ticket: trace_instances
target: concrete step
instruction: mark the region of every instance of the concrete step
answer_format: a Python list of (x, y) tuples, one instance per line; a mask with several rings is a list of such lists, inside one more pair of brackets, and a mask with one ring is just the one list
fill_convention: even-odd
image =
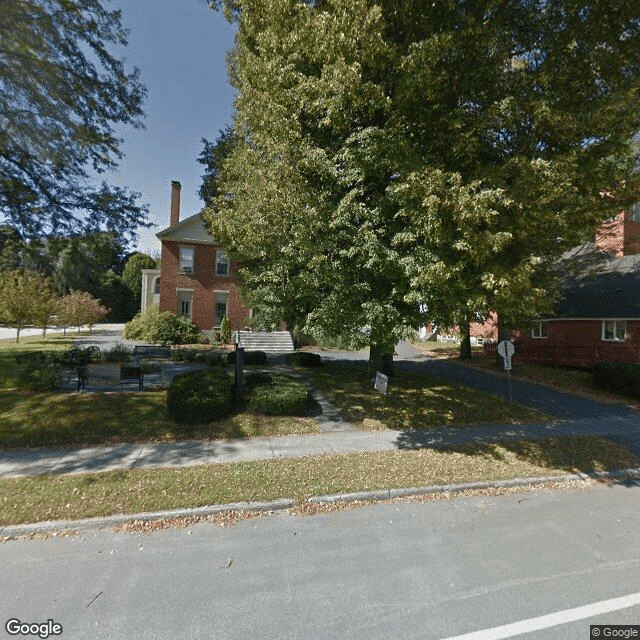
[[(294, 347), (290, 332), (285, 331), (263, 332), (240, 331), (240, 346), (244, 347), (246, 351), (263, 351), (267, 353), (273, 353), (294, 352)], [(235, 343), (236, 333), (234, 332), (233, 337)]]

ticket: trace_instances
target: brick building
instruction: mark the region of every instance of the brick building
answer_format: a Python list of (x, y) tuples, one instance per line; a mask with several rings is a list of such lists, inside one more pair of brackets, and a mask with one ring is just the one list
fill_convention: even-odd
[(556, 305), (554, 315), (536, 322), (529, 333), (517, 336), (517, 353), (513, 362), (534, 362), (558, 365), (589, 367), (595, 361), (604, 360), (640, 363), (640, 204), (602, 224), (593, 244), (566, 258), (577, 263), (576, 275), (568, 278), (562, 288), (562, 300)]
[(170, 226), (156, 234), (162, 245), (160, 270), (143, 270), (142, 312), (150, 304), (157, 302), (161, 311), (167, 311), (190, 318), (201, 330), (207, 332), (219, 330), (223, 317), (228, 316), (233, 329), (244, 328), (251, 312), (242, 302), (236, 290), (237, 276), (237, 264), (229, 261), (224, 251), (206, 231), (201, 213), (180, 220), (180, 182), (172, 181), (171, 190)]

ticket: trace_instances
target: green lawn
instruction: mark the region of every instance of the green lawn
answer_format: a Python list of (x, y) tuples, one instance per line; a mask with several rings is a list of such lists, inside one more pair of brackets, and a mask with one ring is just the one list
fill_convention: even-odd
[(2, 376), (0, 387), (0, 449), (47, 446), (78, 447), (90, 445), (141, 442), (178, 441), (196, 439), (216, 439), (315, 433), (319, 431), (316, 421), (310, 418), (264, 416), (248, 411), (241, 412), (224, 421), (198, 425), (180, 425), (166, 416), (166, 392), (160, 391), (94, 393), (75, 394), (66, 392), (35, 392), (16, 388), (16, 369), (15, 354), (66, 349), (71, 345), (71, 339), (56, 335), (43, 339), (36, 337), (23, 338), (20, 343), (0, 341), (0, 369)]
[(549, 417), (539, 411), (519, 405), (511, 405), (504, 399), (482, 391), (457, 385), (422, 374), (410, 373), (398, 370), (390, 380), (388, 393), (386, 397), (374, 390), (370, 380), (364, 376), (364, 366), (326, 363), (316, 369), (305, 369), (304, 373), (319, 387), (327, 399), (339, 408), (346, 418), (356, 427), (364, 430), (403, 429), (421, 429), (442, 426), (460, 426), (478, 424), (511, 424), (548, 421)]
[(209, 465), (175, 469), (133, 470), (61, 476), (51, 475), (0, 481), (0, 525), (15, 524), (53, 519), (73, 519), (122, 513), (132, 513), (256, 500), (270, 500), (286, 497), (302, 502), (307, 496), (388, 488), (422, 486), (527, 477), (553, 476), (578, 470), (583, 472), (639, 466), (640, 458), (605, 438), (571, 437), (521, 442), (459, 446), (450, 448), (373, 452)]

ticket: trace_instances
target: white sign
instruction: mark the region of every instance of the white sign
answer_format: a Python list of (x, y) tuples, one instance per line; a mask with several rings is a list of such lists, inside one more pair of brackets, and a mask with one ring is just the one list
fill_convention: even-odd
[(512, 369), (512, 365), (511, 356), (507, 356), (503, 358), (504, 365), (504, 369), (506, 370), (510, 370)]
[(498, 344), (497, 349), (498, 353), (504, 358), (511, 358), (515, 351), (515, 348), (512, 342), (508, 341), (502, 341)]
[(376, 376), (374, 386), (375, 389), (385, 395), (387, 394), (388, 376), (380, 372), (376, 372)]

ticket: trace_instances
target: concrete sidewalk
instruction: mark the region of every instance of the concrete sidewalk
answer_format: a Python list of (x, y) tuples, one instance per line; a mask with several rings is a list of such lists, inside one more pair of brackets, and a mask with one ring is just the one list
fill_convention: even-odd
[(98, 472), (120, 469), (177, 467), (221, 463), (372, 451), (407, 450), (439, 446), (450, 446), (467, 443), (484, 443), (574, 435), (602, 435), (631, 446), (626, 429), (617, 428), (609, 423), (595, 421), (588, 424), (581, 420), (571, 421), (557, 421), (545, 424), (501, 425), (488, 425), (468, 427), (446, 427), (423, 430), (385, 431), (367, 431), (347, 430), (308, 435), (221, 440), (193, 441), (174, 443), (126, 444), (69, 449), (30, 449), (0, 452), (0, 478), (20, 477), (45, 474), (62, 474)]
[[(621, 405), (602, 403), (574, 396), (537, 385), (514, 382), (514, 401), (539, 409), (557, 418), (550, 423), (517, 425), (488, 425), (465, 427), (444, 427), (425, 430), (385, 431), (375, 432), (355, 430), (306, 378), (285, 365), (283, 358), (274, 358), (272, 370), (296, 375), (305, 380), (310, 387), (317, 408), (315, 417), (321, 430), (319, 434), (294, 436), (147, 444), (127, 444), (69, 449), (32, 449), (0, 452), (0, 478), (36, 475), (96, 472), (119, 469), (172, 467), (367, 451), (399, 450), (438, 446), (572, 435), (598, 435), (608, 437), (640, 453), (640, 414)], [(427, 373), (501, 395), (505, 394), (504, 381), (499, 378), (449, 362), (430, 359), (406, 344), (399, 346), (398, 367)], [(322, 353), (324, 360), (362, 361), (368, 357), (366, 352), (335, 353)]]

